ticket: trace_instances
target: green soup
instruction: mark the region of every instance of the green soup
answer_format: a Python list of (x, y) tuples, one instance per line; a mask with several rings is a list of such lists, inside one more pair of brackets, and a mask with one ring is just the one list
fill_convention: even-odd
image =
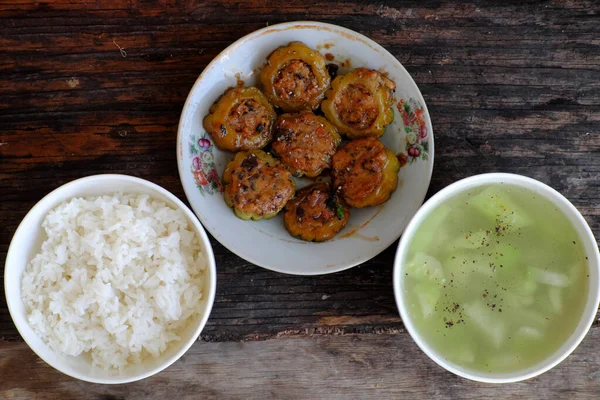
[(430, 212), (412, 238), (404, 262), (402, 288), (410, 319), (424, 341), (449, 361), (468, 369), (484, 372), (498, 373), (515, 372), (532, 366), (550, 356), (573, 332), (583, 312), (588, 290), (588, 279), (584, 250), (572, 225), (554, 204), (530, 190), (507, 184), (491, 184), (458, 194)]

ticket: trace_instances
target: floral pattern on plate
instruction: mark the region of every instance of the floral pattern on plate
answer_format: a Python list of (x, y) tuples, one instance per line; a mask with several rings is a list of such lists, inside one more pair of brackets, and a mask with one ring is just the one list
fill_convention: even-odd
[(420, 104), (416, 100), (412, 99), (408, 101), (402, 99), (397, 103), (397, 108), (401, 115), (404, 126), (404, 131), (406, 135), (406, 150), (408, 162), (410, 165), (418, 159), (427, 160), (429, 151), (428, 131), (425, 119), (425, 112)]
[(212, 195), (217, 192), (222, 192), (223, 189), (221, 181), (215, 165), (213, 152), (214, 146), (207, 134), (204, 131), (198, 138), (195, 134), (190, 136), (189, 151), (192, 158), (191, 168), (196, 185), (202, 195)]

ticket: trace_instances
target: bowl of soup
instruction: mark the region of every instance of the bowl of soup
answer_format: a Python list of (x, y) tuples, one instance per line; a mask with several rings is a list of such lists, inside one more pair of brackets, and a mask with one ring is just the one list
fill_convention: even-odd
[(539, 181), (519, 175), (492, 173), (466, 178), (443, 189), (426, 202), (408, 225), (398, 246), (394, 270), (394, 288), (397, 305), (406, 328), (420, 348), (436, 363), (459, 376), (478, 381), (494, 383), (515, 382), (536, 376), (559, 364), (577, 347), (591, 326), (599, 305), (600, 259), (597, 243), (591, 230), (579, 211), (561, 194)]

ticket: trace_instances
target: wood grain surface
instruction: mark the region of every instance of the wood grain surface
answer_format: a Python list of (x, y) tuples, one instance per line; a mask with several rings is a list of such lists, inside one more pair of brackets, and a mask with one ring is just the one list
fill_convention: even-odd
[[(427, 0), (394, 2), (290, 0), (276, 5), (260, 0), (218, 2), (117, 0), (34, 2), (22, 0), (0, 0), (0, 262), (2, 266), (13, 232), (28, 210), (48, 192), (73, 179), (99, 173), (125, 173), (151, 180), (185, 200), (177, 172), (175, 146), (178, 119), (187, 94), (204, 67), (228, 45), (244, 35), (269, 24), (297, 20), (316, 20), (338, 24), (365, 34), (385, 47), (405, 66), (421, 89), (432, 117), (436, 148), (433, 178), (428, 195), (461, 178), (484, 172), (513, 172), (537, 178), (563, 193), (582, 212), (596, 236), (600, 235), (600, 3), (596, 1), (441, 1)], [(419, 352), (403, 329), (394, 303), (391, 276), (395, 244), (369, 262), (345, 272), (319, 277), (294, 277), (266, 271), (241, 260), (213, 241), (218, 267), (218, 287), (215, 307), (201, 338), (204, 343), (197, 343), (184, 359), (156, 377), (139, 384), (109, 388), (86, 385), (56, 373), (37, 359), (21, 340), (8, 314), (4, 297), (0, 296), (0, 398), (60, 397), (81, 398), (87, 390), (98, 398), (135, 398), (172, 393), (181, 397), (268, 398), (353, 398), (406, 396), (494, 398), (505, 394), (518, 398), (572, 396), (599, 398), (600, 360), (594, 350), (600, 339), (596, 322), (582, 349), (556, 370), (528, 383), (508, 386), (508, 393), (487, 385), (476, 385), (443, 372)], [(264, 376), (253, 370), (254, 360), (267, 371)], [(32, 366), (24, 373), (22, 363)]]
[[(160, 398), (195, 399), (400, 399), (497, 399), (501, 398), (522, 399), (597, 399), (600, 392), (600, 354), (596, 349), (600, 336), (600, 329), (594, 329), (574, 353), (554, 370), (528, 381), (503, 385), (486, 384), (466, 381), (445, 371), (424, 355), (408, 335), (328, 335), (310, 339), (288, 338), (264, 341), (203, 343), (198, 342), (176, 363), (163, 372), (140, 382), (114, 386), (93, 384), (75, 381), (46, 365), (22, 343), (0, 343), (0, 377), (0, 394), (9, 399), (80, 399), (99, 400)], [(16, 364), (27, 365), (27, 368), (14, 368)]]

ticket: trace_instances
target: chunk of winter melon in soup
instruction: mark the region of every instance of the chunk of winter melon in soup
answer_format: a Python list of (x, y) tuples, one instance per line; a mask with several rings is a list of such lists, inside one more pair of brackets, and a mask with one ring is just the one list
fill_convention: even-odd
[(530, 225), (532, 221), (521, 208), (514, 202), (506, 191), (500, 189), (496, 186), (490, 186), (477, 195), (472, 198), (469, 203), (471, 205), (492, 222), (496, 223), (496, 229), (503, 231), (510, 231)]
[(405, 275), (418, 280), (431, 280), (441, 284), (444, 278), (444, 275), (441, 263), (436, 258), (421, 252), (415, 255), (405, 266)]
[(451, 213), (451, 208), (444, 205), (440, 205), (428, 215), (419, 230), (418, 234), (415, 235), (411, 242), (411, 252), (420, 252), (437, 243), (442, 243), (448, 238), (448, 229), (444, 224)]

